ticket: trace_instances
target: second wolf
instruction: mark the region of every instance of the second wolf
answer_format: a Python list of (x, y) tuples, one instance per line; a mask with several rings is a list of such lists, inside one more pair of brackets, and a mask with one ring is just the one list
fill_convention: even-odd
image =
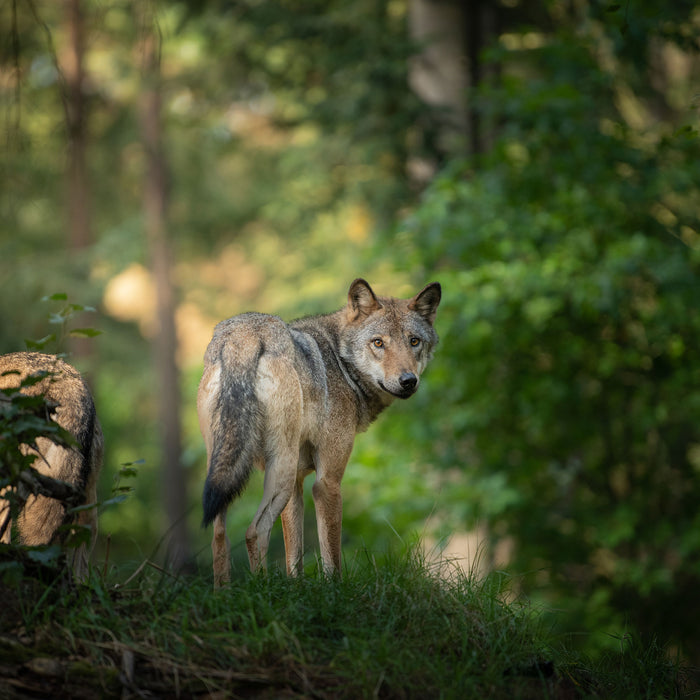
[[(56, 356), (31, 352), (18, 352), (0, 356), (0, 389), (14, 389), (23, 394), (34, 396), (41, 394), (53, 408), (51, 418), (75, 438), (77, 445), (70, 447), (57, 444), (44, 437), (38, 437), (35, 450), (23, 445), (21, 450), (37, 454), (33, 466), (41, 473), (66, 482), (85, 493), (83, 504), (94, 504), (96, 500), (97, 481), (103, 458), (103, 435), (89, 388), (79, 373), (71, 366)], [(63, 502), (43, 495), (30, 495), (19, 515), (17, 525), (20, 543), (26, 545), (52, 544), (60, 539), (61, 526), (72, 520)], [(80, 511), (75, 521), (90, 528), (90, 543), (81, 545), (70, 552), (71, 565), (76, 580), (83, 580), (87, 574), (88, 558), (97, 534), (97, 512), (94, 507)], [(2, 542), (10, 542), (12, 524), (9, 520), (10, 503), (0, 493), (0, 523), (6, 524)], [(33, 374), (41, 381), (23, 386), (22, 381)]]
[(433, 325), (442, 292), (439, 283), (431, 283), (410, 300), (376, 296), (366, 280), (356, 279), (349, 288), (347, 306), (332, 314), (305, 318), (288, 324), (276, 316), (250, 312), (218, 323), (205, 355), (205, 367), (198, 394), (198, 415), (208, 454), (208, 472), (203, 493), (204, 525), (215, 523), (212, 547), (215, 586), (228, 582), (230, 574), (229, 543), (224, 526), (228, 505), (243, 489), (255, 465), (265, 470), (263, 499), (245, 537), (252, 570), (264, 566), (272, 528), (281, 515), (288, 573), (299, 574), (303, 558), (303, 479), (314, 470), (316, 474), (313, 493), (323, 568), (328, 572), (340, 571), (342, 503), (340, 484), (357, 432), (363, 431), (396, 398), (409, 398), (416, 390), (421, 376), (439, 339)]

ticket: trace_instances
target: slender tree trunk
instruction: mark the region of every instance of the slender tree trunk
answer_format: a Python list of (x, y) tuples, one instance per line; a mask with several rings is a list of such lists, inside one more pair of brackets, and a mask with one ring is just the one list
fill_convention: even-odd
[[(84, 87), (85, 80), (84, 59), (84, 14), (81, 0), (64, 0), (65, 12), (65, 22), (68, 39), (66, 50), (63, 55), (61, 68), (65, 79), (65, 94), (64, 101), (66, 117), (67, 134), (66, 195), (67, 206), (68, 248), (75, 277), (80, 283), (85, 283), (90, 275), (87, 266), (86, 253), (93, 240), (90, 205), (90, 191), (87, 168), (88, 134), (88, 118)], [(88, 338), (78, 337), (71, 339), (71, 349), (74, 355), (84, 359), (90, 356), (92, 347)]]
[(410, 68), (410, 80), (412, 88), (423, 101), (440, 111), (439, 121), (438, 148), (445, 155), (464, 151), (464, 142), (471, 142), (470, 127), (467, 104), (467, 91), (470, 85), (469, 64), (466, 48), (467, 8), (468, 2), (448, 0), (409, 0), (409, 30), (412, 38), (422, 46), (422, 50), (413, 61)]
[[(487, 0), (472, 0), (465, 4), (464, 17), (465, 25), (464, 36), (466, 41), (465, 48), (468, 64), (469, 82), (472, 87), (478, 87), (485, 81), (493, 81), (498, 75), (498, 67), (492, 64), (485, 67), (481, 54), (484, 49), (498, 34), (498, 15), (496, 11), (496, 4)], [(470, 149), (473, 154), (485, 152), (491, 147), (494, 139), (494, 125), (483, 117), (473, 99), (468, 101), (468, 132), (470, 140)]]
[(155, 28), (151, 26), (146, 28), (141, 48), (144, 65), (144, 85), (141, 96), (140, 115), (141, 130), (146, 162), (146, 180), (144, 184), (144, 216), (152, 269), (155, 285), (158, 329), (154, 347), (154, 357), (158, 380), (159, 423), (161, 427), (162, 457), (161, 477), (163, 486), (163, 496), (169, 528), (168, 555), (171, 565), (177, 570), (190, 560), (190, 550), (185, 518), (186, 508), (186, 493), (184, 473), (181, 463), (181, 442), (179, 373), (176, 360), (177, 341), (175, 321), (176, 300), (172, 272), (172, 255), (167, 228), (167, 164), (162, 140), (159, 41)]
[(79, 251), (88, 246), (92, 240), (91, 231), (89, 195), (87, 184), (86, 156), (87, 142), (87, 124), (86, 105), (84, 93), (84, 20), (80, 0), (66, 0), (66, 21), (69, 37), (68, 47), (65, 56), (63, 70), (66, 82), (67, 100), (68, 155), (67, 174), (69, 234), (70, 249)]

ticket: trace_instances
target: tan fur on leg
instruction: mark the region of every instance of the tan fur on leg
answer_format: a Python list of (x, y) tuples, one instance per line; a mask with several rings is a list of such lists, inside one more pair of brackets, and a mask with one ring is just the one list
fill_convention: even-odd
[(226, 519), (226, 512), (220, 514), (215, 518), (214, 525), (214, 533), (212, 541), (213, 566), (214, 574), (214, 584), (215, 588), (220, 588), (230, 582), (230, 544), (227, 536), (225, 523)]

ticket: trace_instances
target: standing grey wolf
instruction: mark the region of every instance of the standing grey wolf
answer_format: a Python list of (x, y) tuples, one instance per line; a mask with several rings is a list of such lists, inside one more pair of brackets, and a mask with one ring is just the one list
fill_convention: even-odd
[(249, 312), (218, 323), (207, 349), (197, 402), (200, 427), (207, 447), (208, 469), (203, 495), (204, 527), (214, 522), (212, 549), (215, 587), (230, 581), (229, 543), (224, 523), (229, 503), (242, 492), (255, 465), (265, 471), (263, 499), (245, 536), (251, 570), (264, 567), (272, 526), (281, 515), (288, 574), (295, 575), (301, 571), (303, 555), (303, 479), (314, 470), (316, 474), (313, 493), (323, 569), (328, 573), (340, 571), (342, 503), (340, 485), (357, 433), (365, 430), (395, 398), (405, 399), (413, 395), (438, 339), (433, 325), (441, 294), (440, 283), (431, 283), (410, 300), (376, 296), (365, 279), (356, 279), (349, 288), (347, 306), (331, 314), (303, 318), (288, 324), (276, 316)]
[[(55, 356), (38, 353), (20, 352), (0, 356), (0, 389), (17, 388), (24, 394), (32, 396), (42, 394), (53, 409), (51, 418), (74, 437), (77, 445), (69, 447), (57, 444), (42, 436), (36, 440), (36, 451), (27, 446), (22, 448), (37, 454), (33, 467), (42, 474), (68, 483), (85, 493), (83, 504), (96, 503), (97, 480), (103, 457), (103, 435), (89, 388), (78, 372), (71, 366)], [(30, 495), (18, 518), (17, 527), (21, 543), (27, 545), (52, 544), (60, 539), (58, 529), (70, 520), (65, 503), (43, 495)], [(71, 521), (91, 528), (91, 540), (89, 546), (83, 544), (71, 551), (69, 557), (75, 578), (82, 581), (86, 576), (89, 554), (94, 544), (97, 531), (97, 515), (95, 507), (81, 512)], [(2, 539), (3, 543), (10, 541), (11, 530), (9, 501), (0, 497), (0, 526), (8, 520)], [(20, 388), (21, 381), (31, 375), (45, 376), (37, 383)]]

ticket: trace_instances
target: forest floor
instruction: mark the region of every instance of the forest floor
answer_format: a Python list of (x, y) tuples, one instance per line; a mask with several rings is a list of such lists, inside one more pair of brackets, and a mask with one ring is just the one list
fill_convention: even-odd
[(95, 571), (85, 585), (74, 586), (50, 569), (2, 549), (0, 553), (0, 698), (331, 698), (553, 698), (676, 698), (690, 696), (697, 677), (667, 659), (662, 649), (639, 646), (595, 663), (549, 644), (538, 625), (537, 614), (527, 605), (505, 601), (500, 576), (475, 581), (457, 570), (449, 577), (439, 576), (413, 553), (378, 561), (368, 554), (337, 579), (316, 574), (292, 580), (278, 572), (255, 576), (241, 574), (225, 589), (213, 591), (210, 576), (175, 576), (146, 562), (117, 584), (107, 582)]

